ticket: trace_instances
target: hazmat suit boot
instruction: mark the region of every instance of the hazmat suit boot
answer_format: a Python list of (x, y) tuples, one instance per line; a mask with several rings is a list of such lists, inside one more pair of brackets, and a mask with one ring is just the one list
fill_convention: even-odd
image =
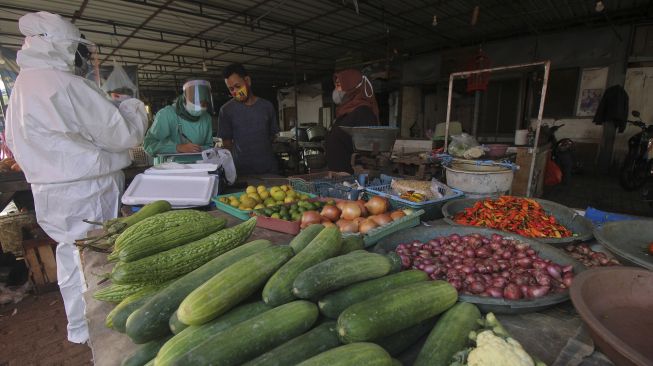
[(66, 315), (68, 320), (67, 331), (69, 341), (75, 343), (85, 343), (89, 337), (89, 332), (85, 317), (85, 311), (86, 305), (83, 296), (86, 287), (82, 272), (79, 269), (81, 264), (79, 252), (75, 245), (67, 243), (59, 243), (56, 251), (58, 284), (63, 298)]

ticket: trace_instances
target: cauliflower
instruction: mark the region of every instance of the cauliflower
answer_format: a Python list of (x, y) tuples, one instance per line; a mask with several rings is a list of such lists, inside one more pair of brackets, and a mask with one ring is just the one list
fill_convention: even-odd
[(477, 345), (469, 354), (467, 360), (469, 366), (534, 366), (534, 362), (530, 356), (517, 341), (511, 338), (503, 338), (490, 331), (489, 329), (478, 334), (476, 340)]

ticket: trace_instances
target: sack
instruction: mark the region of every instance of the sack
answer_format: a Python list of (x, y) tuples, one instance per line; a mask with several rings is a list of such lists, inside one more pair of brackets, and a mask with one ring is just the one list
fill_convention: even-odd
[(546, 164), (545, 171), (544, 184), (548, 186), (553, 186), (561, 183), (563, 175), (561, 170), (559, 166), (554, 161), (549, 159)]

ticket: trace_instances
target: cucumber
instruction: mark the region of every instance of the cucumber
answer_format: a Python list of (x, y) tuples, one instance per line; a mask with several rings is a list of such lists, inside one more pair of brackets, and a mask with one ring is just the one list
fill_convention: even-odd
[(273, 308), (259, 300), (258, 302), (242, 305), (233, 309), (222, 316), (206, 324), (199, 326), (189, 326), (171, 339), (161, 348), (156, 357), (156, 364), (159, 366), (165, 366), (174, 364), (181, 356), (208, 338), (213, 336), (220, 332), (246, 320), (250, 319)]
[(481, 314), (477, 307), (473, 304), (461, 302), (455, 305), (444, 313), (440, 318), (430, 333), (415, 362), (414, 366), (449, 366), (452, 358), (454, 354), (467, 347), (469, 341), (468, 337), (471, 331), (476, 330), (479, 326), (478, 322), (481, 318)]
[(293, 239), (289, 244), (295, 254), (297, 254), (305, 248), (325, 227), (321, 224), (312, 224), (304, 229), (297, 235)]
[(320, 314), (315, 304), (299, 300), (279, 306), (207, 338), (202, 342), (180, 357), (175, 364), (180, 365), (213, 365), (228, 366), (241, 364), (309, 330)]
[(180, 321), (189, 325), (201, 325), (221, 315), (247, 298), (262, 287), (274, 272), (278, 269), (292, 257), (294, 251), (288, 246), (274, 246), (247, 257), (233, 264), (214, 276), (192, 292), (183, 300), (177, 311), (177, 315)]
[(225, 227), (227, 219), (217, 218), (206, 212), (194, 210), (177, 210), (167, 212), (147, 218), (128, 228), (116, 239), (115, 248), (118, 248), (120, 262), (130, 262), (203, 238)]
[(156, 355), (159, 350), (172, 336), (168, 336), (161, 339), (152, 341), (142, 345), (136, 349), (133, 353), (128, 356), (122, 361), (121, 366), (142, 366), (144, 365), (156, 357)]
[(433, 328), (436, 322), (436, 318), (432, 318), (416, 325), (385, 337), (373, 341), (373, 343), (378, 344), (388, 352), (391, 356), (396, 357), (418, 342), (421, 338), (429, 333)]
[(359, 235), (350, 235), (344, 237), (342, 241), (342, 246), (340, 251), (340, 255), (344, 255), (357, 250), (364, 250), (365, 246), (363, 237)]
[(194, 290), (216, 274), (239, 260), (268, 248), (273, 244), (266, 240), (254, 240), (217, 257), (199, 268), (174, 281), (171, 285), (162, 290), (133, 314), (127, 321), (127, 333), (134, 343), (143, 343), (160, 338), (169, 332), (169, 319), (176, 311), (183, 299)]
[(340, 345), (336, 329), (336, 322), (330, 321), (321, 324), (306, 333), (287, 342), (265, 353), (250, 361), (243, 364), (243, 366), (279, 366), (294, 365), (323, 352), (336, 347)]
[(328, 259), (309, 268), (304, 271), (297, 276), (293, 284), (293, 294), (300, 298), (307, 299), (311, 299), (354, 283), (384, 276), (396, 269), (398, 271), (393, 262), (388, 256), (364, 251), (355, 251), (348, 254)]
[(338, 227), (332, 227), (321, 230), (318, 235), (302, 250), (275, 272), (265, 285), (262, 292), (263, 301), (273, 306), (277, 306), (292, 301), (296, 299), (293, 293), (293, 283), (296, 277), (303, 271), (310, 267), (336, 255), (340, 250), (342, 237)]
[(323, 297), (318, 301), (318, 305), (322, 314), (330, 318), (335, 319), (348, 307), (358, 302), (365, 300), (382, 292), (391, 289), (400, 287), (409, 284), (428, 280), (428, 276), (425, 272), (418, 270), (408, 270), (405, 271), (366, 281), (357, 283), (328, 294)]
[(342, 343), (364, 342), (380, 338), (410, 327), (427, 319), (432, 318), (448, 309), (456, 303), (458, 297), (456, 289), (446, 281), (426, 281), (408, 285), (387, 291), (351, 306), (341, 313), (338, 319), (338, 332)]
[(150, 286), (146, 287), (135, 293), (127, 297), (116, 306), (107, 316), (105, 320), (105, 326), (111, 328), (125, 334), (125, 325), (129, 316), (136, 310), (156, 294), (160, 290), (164, 288), (168, 283), (158, 285)]
[(120, 262), (112, 269), (111, 278), (114, 283), (124, 284), (128, 283), (141, 282), (163, 281), (179, 277), (196, 269), (211, 260), (244, 243), (256, 226), (256, 218), (254, 217), (236, 226), (221, 230), (199, 240), (171, 249), (148, 256), (129, 263)]
[(393, 362), (391, 357), (384, 349), (377, 345), (372, 343), (360, 342), (345, 345), (329, 350), (300, 363), (296, 366), (392, 366)]
[(169, 322), (169, 326), (170, 330), (174, 335), (181, 333), (180, 332), (188, 327), (189, 326), (178, 320), (176, 310), (170, 318)]

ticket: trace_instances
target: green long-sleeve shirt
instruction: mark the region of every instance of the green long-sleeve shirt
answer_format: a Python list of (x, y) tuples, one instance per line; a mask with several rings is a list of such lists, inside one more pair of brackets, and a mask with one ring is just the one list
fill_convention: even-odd
[[(207, 113), (203, 113), (197, 122), (188, 121), (182, 118), (175, 113), (175, 107), (171, 105), (160, 110), (156, 115), (152, 127), (148, 130), (144, 140), (144, 149), (149, 155), (154, 156), (157, 154), (176, 153), (176, 145), (190, 142), (201, 146), (203, 150), (213, 147), (211, 116)], [(180, 135), (180, 130), (188, 139), (188, 140)]]

